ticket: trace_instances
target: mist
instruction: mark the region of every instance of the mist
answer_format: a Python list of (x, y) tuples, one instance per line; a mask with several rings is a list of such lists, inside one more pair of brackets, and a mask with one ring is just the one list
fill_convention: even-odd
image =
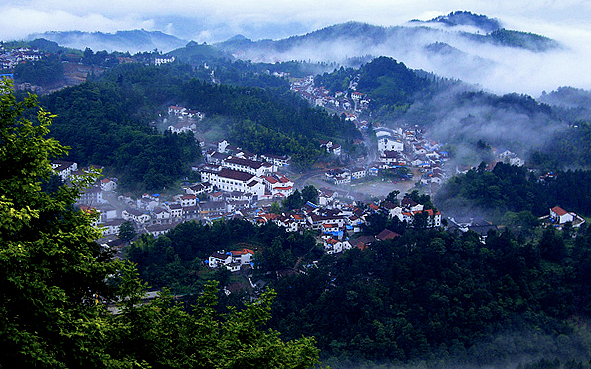
[(455, 354), (443, 353), (439, 356), (427, 357), (415, 360), (409, 364), (403, 365), (372, 363), (359, 364), (335, 359), (325, 363), (334, 369), (472, 369), (498, 369), (515, 368), (520, 364), (529, 364), (537, 362), (543, 359), (551, 361), (558, 359), (562, 365), (572, 360), (585, 364), (589, 363), (589, 354), (588, 349), (591, 345), (591, 338), (586, 330), (586, 323), (580, 322), (578, 326), (574, 326), (573, 332), (568, 335), (550, 335), (532, 331), (506, 332), (494, 335), (474, 343), (470, 348), (458, 347)]
[[(308, 60), (316, 62), (337, 62), (345, 65), (348, 58), (369, 55), (391, 57), (406, 64), (410, 69), (421, 69), (448, 78), (459, 79), (488, 91), (500, 94), (515, 92), (524, 93), (536, 97), (541, 95), (543, 91), (552, 91), (564, 85), (586, 89), (591, 89), (591, 65), (587, 62), (591, 56), (591, 32), (579, 29), (567, 29), (560, 33), (549, 25), (549, 37), (556, 36), (559, 47), (541, 52), (475, 41), (472, 36), (484, 35), (471, 27), (446, 27), (424, 23), (410, 23), (402, 27), (383, 28), (383, 33), (388, 36), (384, 39), (373, 39), (364, 35), (335, 38), (331, 40), (318, 40), (317, 32), (293, 39), (290, 46), (286, 40), (277, 41), (275, 45), (260, 43), (253, 48), (245, 50), (239, 57), (257, 62), (272, 62), (294, 60)], [(546, 36), (544, 32), (539, 33)]]

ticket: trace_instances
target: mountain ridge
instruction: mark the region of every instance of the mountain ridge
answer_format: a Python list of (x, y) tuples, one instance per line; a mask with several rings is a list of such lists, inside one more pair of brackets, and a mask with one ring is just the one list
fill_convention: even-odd
[(43, 38), (50, 41), (57, 42), (59, 45), (83, 50), (87, 47), (96, 50), (100, 50), (128, 52), (133, 53), (157, 49), (167, 52), (186, 45), (189, 42), (160, 31), (147, 31), (142, 29), (140, 30), (121, 30), (114, 33), (71, 31), (51, 31), (43, 33), (30, 35), (27, 39), (32, 40), (39, 38)]

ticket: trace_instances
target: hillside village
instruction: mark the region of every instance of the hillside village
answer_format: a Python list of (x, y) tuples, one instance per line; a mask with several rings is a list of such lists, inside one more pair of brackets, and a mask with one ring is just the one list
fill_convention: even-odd
[[(204, 150), (207, 162), (193, 168), (201, 173), (202, 182), (194, 184), (188, 184), (183, 188), (184, 192), (165, 200), (158, 194), (145, 194), (136, 199), (116, 194), (117, 183), (115, 179), (103, 178), (81, 194), (78, 205), (87, 210), (93, 209), (99, 213), (98, 227), (103, 230), (104, 238), (101, 243), (109, 247), (120, 247), (122, 242), (115, 237), (124, 221), (131, 221), (138, 233), (147, 233), (157, 237), (167, 232), (180, 223), (190, 221), (212, 222), (222, 219), (242, 218), (256, 224), (274, 223), (290, 232), (314, 231), (326, 254), (339, 253), (353, 247), (365, 247), (372, 241), (364, 238), (357, 242), (351, 241), (361, 234), (369, 216), (380, 212), (412, 225), (416, 214), (426, 214), (428, 227), (440, 227), (441, 214), (405, 197), (398, 205), (388, 201), (372, 203), (367, 207), (358, 204), (344, 193), (324, 188), (319, 190), (316, 203), (308, 202), (301, 208), (286, 212), (273, 212), (271, 204), (275, 202), (280, 203), (295, 192), (294, 182), (277, 170), (289, 164), (289, 157), (266, 155), (258, 156), (231, 145), (225, 140), (218, 143), (216, 149)], [(55, 160), (52, 164), (56, 173), (65, 181), (69, 181), (92, 170), (93, 168), (79, 169), (76, 163)], [(123, 203), (126, 208), (118, 210), (112, 202)], [(232, 269), (233, 262), (227, 261), (228, 267)], [(209, 264), (214, 266), (226, 261)], [(383, 234), (376, 239), (387, 236)]]
[[(273, 203), (280, 204), (296, 193), (296, 184), (289, 176), (290, 157), (283, 155), (255, 154), (236, 146), (225, 140), (214, 143), (200, 143), (205, 161), (191, 168), (200, 175), (201, 181), (197, 183), (184, 183), (181, 193), (170, 196), (146, 193), (137, 198), (117, 194), (117, 178), (103, 178), (81, 194), (78, 204), (82, 209), (99, 212), (99, 219), (96, 225), (102, 229), (104, 237), (100, 241), (104, 246), (119, 249), (124, 243), (117, 237), (123, 222), (131, 222), (137, 234), (148, 234), (159, 237), (181, 223), (191, 221), (211, 223), (217, 220), (239, 218), (260, 225), (271, 222), (291, 232), (313, 231), (325, 254), (337, 254), (354, 247), (364, 249), (374, 241), (399, 237), (396, 233), (385, 228), (370, 236), (364, 234), (372, 215), (378, 214), (405, 224), (425, 228), (440, 227), (447, 224), (436, 209), (428, 208), (408, 197), (391, 201), (372, 200), (365, 206), (351, 191), (339, 189), (353, 182), (372, 181), (378, 179), (395, 182), (410, 181), (417, 173), (416, 186), (439, 186), (447, 177), (446, 165), (449, 161), (449, 155), (438, 142), (428, 140), (419, 128), (397, 129), (379, 127), (374, 130), (377, 155), (376, 160), (364, 165), (357, 163), (353, 166), (332, 168), (322, 173), (322, 179), (330, 185), (319, 189), (317, 198), (298, 209), (284, 211), (273, 209)], [(190, 132), (197, 133), (198, 126), (205, 116), (201, 112), (173, 104), (168, 109), (168, 129), (174, 133)], [(233, 272), (250, 263), (254, 250), (226, 250), (221, 250), (207, 261), (210, 267), (224, 266)], [(65, 183), (96, 169), (92, 167), (81, 169), (74, 162), (54, 161), (51, 165)], [(464, 232), (470, 229), (478, 231), (485, 238), (487, 230), (494, 226), (486, 222), (458, 222), (451, 218), (450, 227)], [(340, 145), (331, 141), (320, 141), (318, 145), (337, 158), (344, 154)], [(508, 151), (501, 156), (504, 161), (514, 160), (516, 156)]]

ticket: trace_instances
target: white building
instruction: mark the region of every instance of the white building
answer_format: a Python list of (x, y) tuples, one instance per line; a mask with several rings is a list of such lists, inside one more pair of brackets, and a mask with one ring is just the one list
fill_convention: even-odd
[(270, 175), (263, 177), (263, 181), (268, 192), (273, 196), (281, 195), (285, 197), (291, 195), (294, 191), (294, 183), (285, 176)]
[(126, 209), (122, 211), (122, 215), (123, 219), (127, 220), (131, 220), (136, 222), (139, 223), (147, 223), (151, 218), (151, 216), (139, 210), (135, 209)]
[(277, 167), (273, 164), (268, 162), (257, 161), (236, 157), (231, 156), (222, 161), (222, 166), (231, 169), (238, 171), (246, 172), (259, 177), (270, 174), (276, 171)]
[(550, 219), (554, 222), (558, 224), (563, 224), (567, 222), (572, 222), (576, 219), (576, 215), (573, 213), (568, 212), (558, 206), (554, 206), (556, 207), (550, 209)]
[(161, 235), (165, 234), (170, 231), (170, 230), (176, 226), (176, 224), (165, 223), (163, 224), (159, 224), (149, 225), (145, 227), (146, 231), (150, 234), (155, 237), (159, 237)]
[(251, 193), (260, 197), (264, 196), (265, 188), (262, 179), (259, 178), (247, 172), (238, 171), (227, 168), (222, 168), (219, 172), (213, 171), (201, 171), (202, 180), (210, 183), (221, 191), (230, 192), (237, 191)]
[(155, 58), (154, 63), (156, 65), (160, 65), (174, 62), (175, 61), (175, 57), (174, 56), (168, 57), (164, 56), (160, 56)]
[(404, 151), (404, 145), (402, 141), (401, 140), (397, 140), (390, 136), (384, 136), (379, 138), (378, 139), (378, 151), (381, 153), (385, 151), (395, 151), (400, 152)]

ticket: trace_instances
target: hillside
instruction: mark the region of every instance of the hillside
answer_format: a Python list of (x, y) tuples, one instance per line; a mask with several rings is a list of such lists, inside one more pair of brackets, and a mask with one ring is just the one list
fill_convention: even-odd
[[(351, 22), (334, 25), (299, 36), (294, 36), (276, 41), (270, 40), (253, 41), (240, 37), (216, 44), (221, 49), (244, 58), (260, 61), (264, 61), (270, 58), (285, 60), (287, 58), (299, 59), (297, 55), (322, 45), (325, 52), (313, 56), (319, 60), (330, 60), (343, 61), (348, 57), (368, 55), (381, 56), (379, 55), (396, 56), (418, 51), (423, 47), (434, 42), (441, 42), (459, 46), (473, 54), (478, 50), (467, 50), (464, 45), (469, 42), (475, 48), (488, 44), (539, 52), (543, 52), (559, 47), (557, 42), (536, 34), (503, 29), (499, 22), (482, 15), (477, 15), (467, 12), (457, 12), (425, 22), (412, 21), (405, 25), (389, 27), (377, 26), (365, 23)], [(468, 33), (466, 27), (458, 28), (459, 25), (468, 25), (476, 30)], [(432, 25), (436, 23), (445, 25), (444, 29)]]
[(323, 154), (317, 143), (322, 139), (351, 140), (361, 136), (352, 123), (312, 107), (283, 88), (259, 88), (209, 83), (196, 78), (196, 73), (187, 65), (144, 66), (139, 64), (125, 64), (108, 70), (98, 79), (45, 96), (40, 100), (43, 107), (57, 114), (52, 130), (52, 135), (71, 148), (69, 159), (84, 164), (96, 164), (110, 166), (128, 185), (137, 189), (158, 189), (189, 173), (189, 165), (200, 157), (193, 138), (157, 134), (149, 124), (171, 105), (177, 104), (201, 111), (215, 124), (220, 120), (224, 136), (243, 147), (256, 153), (289, 154), (296, 168), (307, 168)]
[(176, 37), (159, 31), (133, 30), (126, 31), (117, 31), (116, 33), (90, 32), (73, 31), (65, 32), (47, 32), (40, 34), (34, 34), (28, 37), (31, 40), (38, 38), (43, 38), (57, 43), (62, 46), (67, 47), (84, 50), (88, 47), (94, 50), (99, 50), (128, 52), (133, 53), (147, 51), (152, 51), (156, 49), (167, 52), (176, 48), (184, 46), (187, 42)]
[[(431, 138), (448, 144), (459, 164), (477, 165), (486, 158), (478, 153), (477, 143), (481, 140), (500, 150), (512, 150), (528, 160), (532, 159), (545, 167), (563, 168), (574, 167), (587, 167), (590, 163), (584, 151), (591, 143), (587, 137), (588, 126), (578, 121), (589, 117), (588, 91), (564, 88), (543, 96), (542, 101), (551, 102), (559, 106), (551, 106), (527, 95), (514, 93), (497, 95), (459, 81), (445, 79), (423, 71), (410, 69), (406, 65), (391, 58), (379, 57), (357, 69), (343, 68), (316, 76), (315, 83), (317, 87), (323, 86), (333, 93), (347, 88), (351, 81), (357, 81), (356, 90), (371, 98), (369, 114), (375, 122), (392, 127), (417, 125), (427, 130)], [(446, 45), (433, 45), (437, 49), (450, 50)]]

